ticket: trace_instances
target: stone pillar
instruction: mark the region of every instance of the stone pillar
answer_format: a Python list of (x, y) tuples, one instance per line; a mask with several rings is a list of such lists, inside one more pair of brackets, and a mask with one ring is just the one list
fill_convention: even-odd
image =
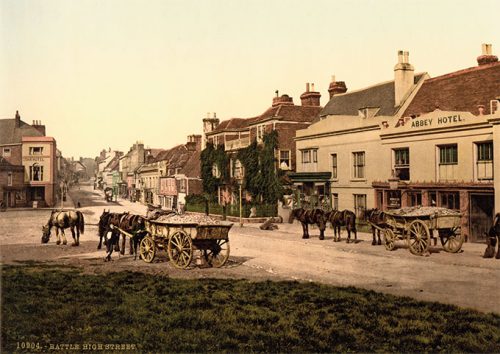
[(464, 190), (459, 191), (460, 199), (460, 213), (462, 214), (461, 223), (462, 233), (464, 236), (466, 241), (468, 241), (470, 236), (469, 234), (470, 226), (469, 222), (470, 218), (470, 206), (469, 208), (470, 202), (469, 195), (468, 191)]
[(401, 193), (401, 208), (407, 207), (408, 205), (408, 197), (407, 190), (402, 190)]
[(430, 203), (428, 190), (423, 190), (421, 191), (422, 199), (422, 206), (430, 206)]

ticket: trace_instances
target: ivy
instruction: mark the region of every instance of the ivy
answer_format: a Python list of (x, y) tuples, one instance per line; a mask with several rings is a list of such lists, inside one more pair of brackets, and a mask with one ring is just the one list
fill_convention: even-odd
[(259, 146), (255, 140), (252, 144), (238, 152), (237, 157), (245, 168), (244, 186), (245, 190), (251, 194), (254, 200), (266, 203), (275, 203), (283, 196), (283, 189), (276, 171), (276, 166), (275, 151), (278, 147), (278, 135), (277, 131), (273, 131), (263, 136), (263, 145)]
[[(217, 194), (218, 186), (228, 181), (228, 164), (229, 158), (225, 152), (223, 145), (219, 145), (216, 149), (212, 143), (207, 143), (206, 148), (201, 153), (201, 175), (203, 183), (203, 191), (213, 200)], [(213, 176), (213, 165), (216, 165), (220, 173), (219, 177)]]

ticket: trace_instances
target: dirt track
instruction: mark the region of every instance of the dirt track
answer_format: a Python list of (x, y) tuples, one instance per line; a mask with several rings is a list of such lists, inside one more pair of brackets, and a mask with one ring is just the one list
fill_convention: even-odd
[(402, 243), (396, 251), (388, 252), (381, 246), (371, 246), (371, 235), (359, 233), (360, 242), (356, 244), (332, 243), (332, 232), (328, 230), (324, 242), (317, 239), (318, 229), (311, 229), (311, 240), (302, 240), (300, 225), (281, 224), (278, 231), (262, 231), (255, 225), (233, 226), (230, 233), (231, 255), (228, 265), (220, 269), (204, 268), (194, 262), (190, 270), (178, 270), (168, 263), (165, 253), (161, 252), (155, 263), (148, 264), (129, 255), (123, 256), (113, 253), (113, 262), (103, 263), (104, 250), (96, 250), (98, 240), (96, 223), (104, 207), (113, 211), (129, 210), (134, 213), (145, 214), (145, 206), (123, 200), (118, 203), (105, 203), (100, 192), (91, 190), (88, 186), (72, 191), (73, 202), (80, 201), (86, 220), (86, 228), (79, 247), (71, 247), (71, 237), (68, 231), (68, 246), (56, 245), (54, 237), (45, 245), (40, 244), (41, 228), (50, 214), (50, 210), (37, 210), (9, 211), (0, 214), (0, 230), (1, 260), (3, 264), (30, 261), (53, 262), (82, 267), (86, 272), (99, 273), (128, 270), (187, 278), (204, 278), (208, 277), (284, 280), (316, 281), (333, 285), (361, 287), (383, 292), (414, 297), (418, 299), (444, 302), (477, 309), (483, 311), (500, 313), (500, 303), (494, 295), (500, 290), (500, 260), (481, 258), (485, 245), (465, 243), (461, 254), (450, 254), (442, 251), (441, 247), (433, 247), (431, 257), (412, 256)]

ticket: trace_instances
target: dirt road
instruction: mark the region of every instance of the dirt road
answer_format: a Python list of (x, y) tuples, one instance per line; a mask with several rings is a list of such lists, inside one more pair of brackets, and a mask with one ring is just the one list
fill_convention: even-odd
[(105, 203), (101, 192), (91, 190), (90, 186), (83, 186), (78, 190), (73, 190), (71, 195), (74, 202), (79, 201), (86, 219), (86, 229), (79, 247), (70, 247), (71, 237), (68, 231), (68, 246), (57, 246), (53, 237), (47, 245), (40, 244), (41, 228), (51, 212), (47, 210), (8, 211), (0, 214), (0, 239), (2, 264), (30, 260), (55, 262), (83, 267), (88, 272), (100, 273), (112, 271), (131, 270), (152, 273), (160, 273), (174, 277), (197, 278), (210, 277), (283, 280), (313, 281), (342, 286), (356, 286), (392, 294), (409, 296), (419, 299), (453, 304), (486, 312), (500, 313), (500, 303), (495, 295), (500, 289), (500, 260), (481, 258), (485, 245), (466, 243), (461, 254), (448, 254), (439, 247), (431, 248), (432, 254), (428, 257), (412, 256), (402, 243), (394, 252), (386, 251), (383, 246), (371, 246), (371, 235), (359, 233), (357, 244), (333, 243), (331, 230), (327, 230), (326, 239), (322, 241), (318, 240), (319, 231), (312, 228), (310, 240), (301, 240), (301, 227), (297, 224), (280, 224), (278, 231), (261, 231), (257, 225), (246, 224), (243, 228), (234, 225), (230, 233), (231, 256), (229, 264), (221, 269), (203, 268), (194, 263), (191, 270), (178, 270), (169, 264), (165, 254), (160, 254), (158, 261), (152, 264), (147, 264), (128, 255), (120, 257), (114, 252), (112, 262), (103, 263), (104, 250), (97, 251), (97, 221), (104, 208), (119, 211), (129, 210), (134, 213), (145, 214), (146, 208), (142, 205), (121, 200), (117, 203)]

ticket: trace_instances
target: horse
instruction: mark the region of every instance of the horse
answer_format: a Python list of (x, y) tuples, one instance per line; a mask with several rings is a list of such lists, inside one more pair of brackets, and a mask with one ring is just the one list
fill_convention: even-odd
[[(82, 213), (83, 212), (70, 210), (68, 211), (59, 211), (53, 210), (46, 225), (42, 226), (42, 235), (41, 242), (46, 244), (49, 240), (51, 235), (51, 231), (52, 227), (56, 227), (56, 232), (57, 240), (56, 244), (59, 245), (61, 242), (59, 234), (59, 230), (61, 232), (63, 240), (63, 245), (67, 245), (67, 241), (65, 236), (64, 229), (70, 228), (72, 234), (73, 240), (73, 246), (79, 246), (79, 240), (80, 234), (84, 234), (84, 217)], [(75, 227), (76, 229), (76, 239), (75, 236)]]
[[(371, 224), (373, 238), (372, 245), (381, 245), (380, 230), (375, 227), (376, 226), (383, 229), (386, 225), (386, 218), (384, 212), (376, 208), (371, 208), (373, 209), (368, 209), (364, 211), (363, 219), (367, 221)], [(376, 239), (376, 234), (377, 232), (378, 242)]]
[(497, 213), (494, 218), (493, 224), (490, 228), (487, 234), (485, 232), (487, 247), (484, 253), (483, 258), (493, 258), (495, 253), (496, 247), (498, 243), (498, 249), (495, 258), (500, 260), (500, 213)]
[(344, 226), (348, 233), (348, 237), (346, 241), (348, 243), (350, 242), (351, 232), (354, 232), (354, 242), (357, 243), (356, 214), (349, 210), (343, 210), (341, 211), (335, 210), (326, 213), (326, 219), (332, 226), (334, 230), (334, 242), (338, 242), (341, 241), (341, 227)]
[(322, 209), (316, 208), (311, 210), (307, 210), (302, 208), (296, 208), (291, 211), (288, 223), (293, 223), (293, 220), (296, 219), (300, 221), (303, 229), (303, 234), (302, 238), (305, 239), (309, 238), (308, 227), (309, 224), (316, 224), (320, 230), (320, 234), (319, 239), (322, 240), (324, 239), (324, 233), (326, 226), (326, 222), (325, 213)]
[[(134, 259), (137, 259), (137, 248), (140, 242), (147, 232), (145, 230), (145, 221), (143, 217), (138, 215), (126, 213), (113, 213), (104, 210), (100, 217), (98, 231), (100, 239), (98, 249), (101, 248), (103, 236), (105, 238), (105, 242), (107, 253), (105, 260), (110, 261), (113, 248), (123, 254), (125, 253), (125, 235), (123, 235), (122, 248), (119, 247), (119, 238), (121, 233), (115, 228), (119, 228), (124, 231), (133, 235), (130, 239), (130, 254), (134, 254)], [(111, 237), (107, 240), (107, 234), (111, 232)]]

